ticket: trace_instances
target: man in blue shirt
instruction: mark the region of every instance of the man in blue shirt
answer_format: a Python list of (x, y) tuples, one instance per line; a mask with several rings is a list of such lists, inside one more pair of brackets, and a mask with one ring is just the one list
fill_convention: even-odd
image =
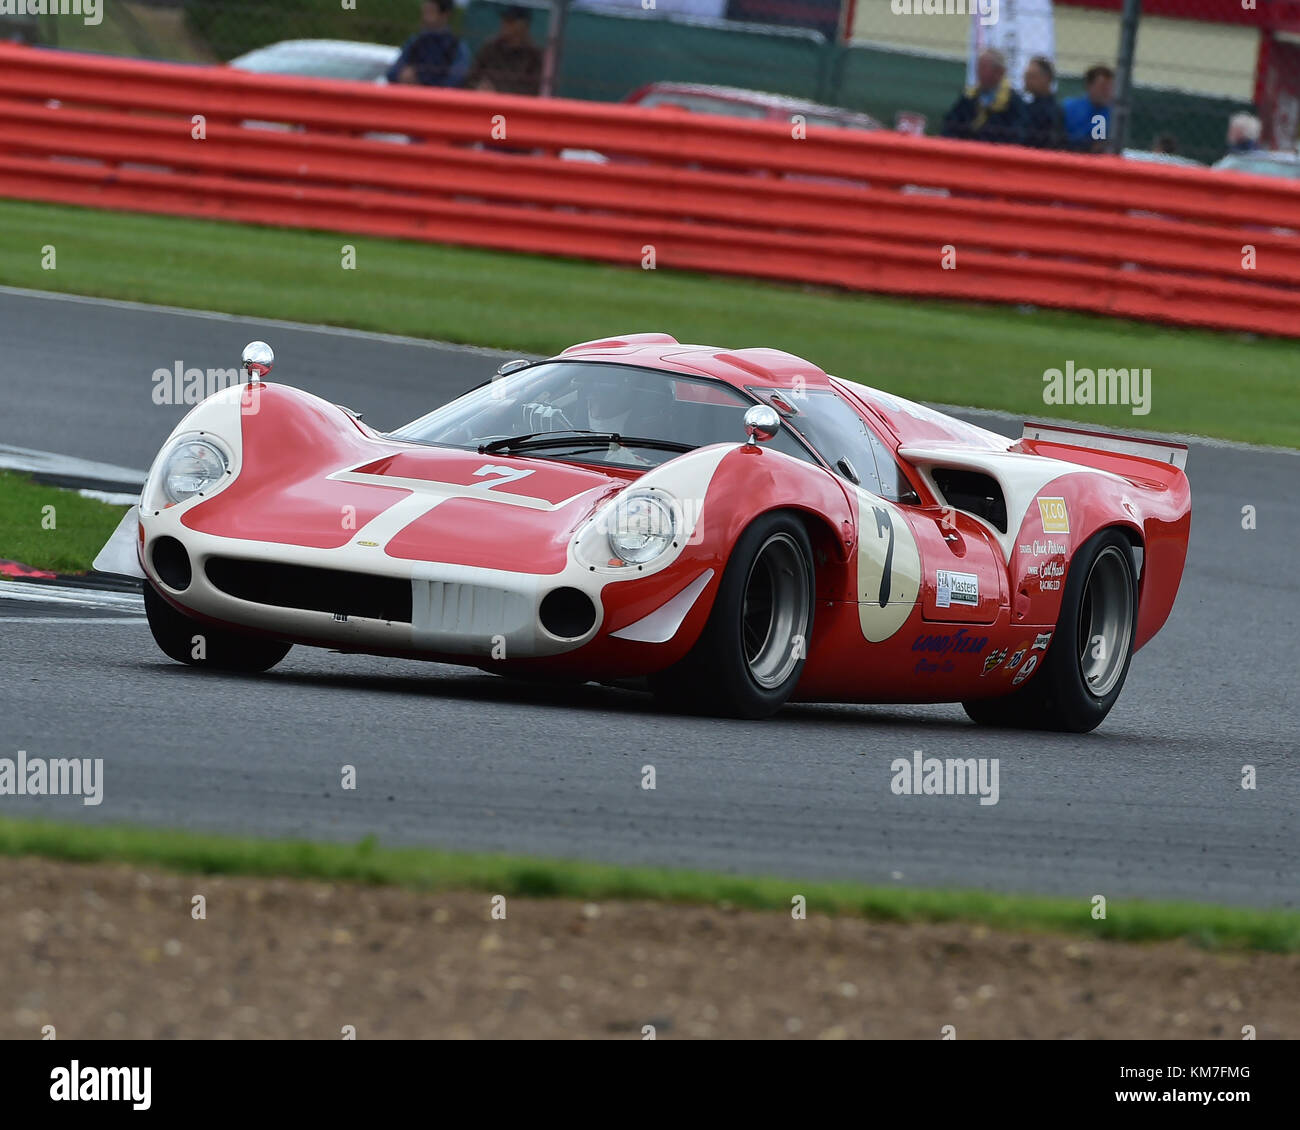
[(461, 86), (471, 63), (469, 48), (447, 27), (454, 0), (423, 0), (421, 7), (421, 29), (407, 41), (387, 75), (388, 82), (441, 86)]
[(1107, 152), (1110, 146), (1111, 108), (1114, 92), (1114, 71), (1103, 63), (1089, 68), (1085, 75), (1085, 94), (1065, 101), (1062, 106), (1068, 147), (1081, 152)]

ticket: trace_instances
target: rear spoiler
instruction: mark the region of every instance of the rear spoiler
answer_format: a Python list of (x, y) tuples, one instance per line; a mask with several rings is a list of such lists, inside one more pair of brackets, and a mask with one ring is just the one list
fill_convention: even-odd
[(1183, 444), (1067, 427), (1025, 422), (1021, 438), (1140, 457), (1171, 465), (1185, 472), (1188, 452), (1187, 446)]

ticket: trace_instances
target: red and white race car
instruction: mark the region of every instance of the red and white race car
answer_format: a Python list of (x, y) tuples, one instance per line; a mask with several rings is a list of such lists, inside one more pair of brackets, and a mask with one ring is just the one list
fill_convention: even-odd
[(576, 345), (550, 360), (509, 362), (494, 379), (391, 434), (375, 432), (351, 412), (298, 389), (263, 381), (273, 359), (268, 346), (253, 342), (244, 356), (248, 384), (218, 392), (191, 410), (158, 453), (139, 501), (96, 565), (143, 577), (148, 620), (161, 650), (179, 662), (230, 670), (265, 671), (297, 644), (462, 664), (517, 677), (609, 681), (648, 677), (650, 690), (672, 704), (735, 716), (766, 717), (788, 701), (960, 702), (977, 723), (1089, 731), (1105, 717), (1122, 689), (1132, 655), (1166, 622), (1178, 589), (1188, 544), (1191, 506), (1183, 446), (1032, 424), (1012, 441), (891, 394), (832, 377), (808, 361), (773, 349), (724, 349), (679, 344), (667, 334), (643, 333)]

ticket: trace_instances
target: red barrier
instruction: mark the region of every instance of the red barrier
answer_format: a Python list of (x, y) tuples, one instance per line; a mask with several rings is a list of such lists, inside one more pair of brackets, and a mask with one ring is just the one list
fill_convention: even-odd
[[(787, 126), (603, 104), (252, 75), (236, 71), (94, 57), (0, 44), (0, 196), (480, 246), (640, 265), (652, 246), (657, 265), (898, 293), (1056, 306), (1165, 321), (1300, 337), (1300, 185), (1265, 178), (897, 135)], [(946, 247), (955, 249), (955, 269), (943, 269)]]

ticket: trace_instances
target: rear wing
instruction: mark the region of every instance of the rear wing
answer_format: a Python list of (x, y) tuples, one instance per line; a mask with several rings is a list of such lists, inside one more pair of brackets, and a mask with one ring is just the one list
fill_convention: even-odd
[(1182, 444), (1075, 428), (1026, 422), (1023, 426), (1022, 438), (1093, 450), (1139, 457), (1171, 465), (1185, 472), (1188, 452), (1187, 446)]

